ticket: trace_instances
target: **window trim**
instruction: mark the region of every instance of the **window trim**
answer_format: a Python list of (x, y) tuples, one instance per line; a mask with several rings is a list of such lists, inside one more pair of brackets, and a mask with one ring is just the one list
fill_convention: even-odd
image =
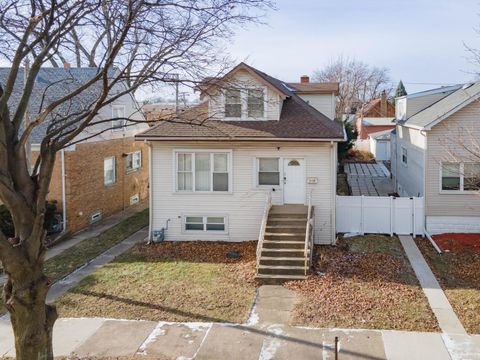
[[(256, 156), (254, 159), (254, 182), (255, 188), (260, 189), (271, 189), (273, 188), (278, 189), (282, 189), (283, 187), (283, 161), (284, 157), (276, 156)], [(259, 184), (259, 169), (260, 159), (277, 159), (279, 164), (278, 168), (279, 176), (279, 184), (277, 185), (263, 185)]]
[[(173, 162), (173, 193), (177, 194), (233, 194), (233, 154), (232, 149), (174, 149), (172, 158)], [(199, 191), (195, 190), (195, 153), (203, 153), (210, 153), (210, 190), (206, 191)], [(213, 162), (214, 161), (213, 156), (216, 153), (227, 153), (227, 159), (228, 185), (228, 191), (213, 191)], [(178, 176), (178, 154), (191, 154), (192, 168), (192, 190), (178, 190), (178, 182), (177, 184)]]
[[(126, 153), (125, 162), (126, 162), (125, 167), (126, 165), (126, 172), (127, 174), (133, 172), (139, 171), (142, 167), (143, 164), (142, 159), (142, 152), (141, 150), (137, 150), (132, 152)], [(140, 162), (139, 167), (129, 169), (128, 166), (128, 158), (131, 154), (132, 157), (134, 153), (135, 155), (137, 152), (140, 156)], [(132, 159), (132, 163), (133, 165), (133, 161)]]
[[(205, 214), (205, 213), (201, 214), (195, 213), (189, 213), (187, 214), (182, 214), (182, 228), (181, 230), (182, 234), (219, 234), (224, 235), (229, 233), (229, 220), (227, 214), (209, 213)], [(207, 217), (220, 217), (224, 219), (224, 230), (207, 230)], [(187, 217), (202, 217), (203, 230), (187, 230), (186, 227), (187, 222), (186, 221)]]
[[(116, 164), (116, 156), (110, 156), (104, 158), (104, 167), (103, 171), (104, 175), (104, 186), (109, 187), (115, 185), (117, 181)], [(108, 159), (113, 159), (113, 180), (114, 181), (106, 183), (105, 172), (105, 161)]]
[(111, 130), (112, 132), (116, 132), (125, 131), (126, 129), (127, 122), (128, 122), (126, 118), (126, 106), (122, 104), (113, 104), (111, 108), (111, 113), (112, 119), (113, 119), (117, 116), (114, 116), (114, 113), (115, 109), (122, 109), (123, 111), (123, 117), (126, 119), (123, 119), (123, 125), (120, 127), (114, 127), (114, 121), (119, 121), (119, 120), (111, 120)]
[[(241, 87), (231, 87), (231, 89), (236, 89), (240, 90), (241, 112), (241, 117), (225, 117), (226, 93), (227, 88), (221, 92), (222, 96), (222, 106), (223, 118), (227, 121), (246, 121), (265, 120), (267, 116), (267, 112), (268, 92), (266, 86), (245, 86)], [(248, 117), (248, 90), (261, 90), (263, 93), (264, 106), (263, 111), (263, 115), (260, 117)]]
[[(480, 192), (480, 190), (464, 190), (464, 164), (480, 164), (480, 162), (476, 162), (466, 161), (462, 162), (442, 161), (439, 167), (439, 194), (452, 195), (469, 195), (473, 194), (478, 195)], [(444, 190), (442, 185), (443, 173), (443, 163), (448, 164), (459, 164), (460, 166), (459, 170), (460, 184), (460, 190)]]

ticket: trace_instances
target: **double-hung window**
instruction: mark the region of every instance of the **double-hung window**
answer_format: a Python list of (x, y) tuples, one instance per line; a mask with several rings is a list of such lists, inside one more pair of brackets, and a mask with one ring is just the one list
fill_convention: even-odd
[(108, 186), (109, 185), (113, 185), (116, 181), (115, 161), (115, 157), (113, 156), (114, 157), (109, 157), (104, 159), (104, 185)]
[(225, 103), (224, 113), (226, 119), (242, 120), (257, 119), (262, 119), (265, 115), (265, 89), (251, 88), (241, 89), (235, 88), (225, 89), (224, 95)]
[(461, 162), (455, 163), (441, 163), (441, 191), (480, 191), (480, 163), (465, 163)]
[(185, 223), (184, 227), (185, 231), (212, 231), (225, 232), (226, 227), (225, 220), (225, 216), (185, 216)]
[(276, 186), (280, 185), (280, 175), (279, 162), (279, 158), (258, 158), (257, 161), (258, 185), (261, 186)]
[(225, 92), (225, 118), (241, 118), (242, 114), (241, 89), (227, 89)]
[(112, 105), (112, 130), (115, 131), (124, 131), (127, 123), (125, 116), (125, 106), (123, 105)]
[(127, 172), (129, 172), (137, 170), (141, 168), (141, 151), (135, 151), (137, 152), (128, 153), (126, 157), (126, 168)]
[(194, 151), (190, 152), (176, 152), (176, 190), (180, 192), (182, 191), (199, 192), (226, 192), (230, 191), (231, 173), (230, 152), (217, 151), (213, 152), (205, 151)]

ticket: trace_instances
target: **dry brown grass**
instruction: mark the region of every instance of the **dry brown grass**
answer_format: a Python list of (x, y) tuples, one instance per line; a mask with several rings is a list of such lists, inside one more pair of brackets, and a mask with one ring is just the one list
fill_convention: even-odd
[(446, 295), (460, 320), (467, 331), (473, 334), (480, 334), (480, 251), (473, 249), (465, 248), (450, 252), (446, 252), (440, 255), (433, 248), (428, 239), (422, 238), (416, 238), (417, 244), (440, 283)]
[[(414, 331), (439, 331), (439, 327), (400, 244), (398, 238), (379, 235), (370, 235), (339, 240), (338, 246), (320, 246), (316, 248), (316, 258), (315, 275), (310, 276), (307, 280), (288, 283), (286, 286), (298, 292), (301, 299), (294, 311), (294, 321), (296, 325), (328, 327), (390, 329)], [(322, 273), (321, 277), (316, 273)]]
[[(242, 322), (246, 321), (252, 305), (256, 287), (254, 279), (256, 242), (232, 243), (190, 242), (166, 242), (154, 245), (139, 245), (88, 277), (59, 300), (57, 304), (60, 316), (71, 317), (104, 317), (166, 321), (201, 321)], [(238, 249), (243, 256), (239, 259), (228, 259), (225, 254), (232, 249)]]

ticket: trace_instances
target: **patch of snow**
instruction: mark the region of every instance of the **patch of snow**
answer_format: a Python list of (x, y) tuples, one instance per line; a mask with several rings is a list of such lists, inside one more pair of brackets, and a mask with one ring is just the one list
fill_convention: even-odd
[(281, 325), (272, 325), (267, 328), (267, 331), (273, 333), (275, 336), (268, 336), (264, 339), (261, 350), (259, 356), (258, 360), (270, 360), (275, 358), (276, 352), (281, 345), (281, 339), (278, 337), (283, 334), (283, 329), (282, 331)]
[(345, 238), (353, 237), (361, 235), (361, 233), (357, 232), (354, 232), (350, 233), (346, 233), (342, 236)]
[(210, 328), (212, 325), (212, 323), (200, 322), (188, 322), (186, 323), (176, 323), (179, 325), (183, 325), (187, 327), (191, 330), (196, 331), (202, 331), (202, 330)]
[(161, 322), (159, 322), (153, 330), (139, 348), (137, 352), (137, 354), (142, 355), (147, 355), (146, 348), (148, 345), (156, 340), (158, 336), (162, 336), (166, 334), (166, 331), (162, 328), (165, 324)]

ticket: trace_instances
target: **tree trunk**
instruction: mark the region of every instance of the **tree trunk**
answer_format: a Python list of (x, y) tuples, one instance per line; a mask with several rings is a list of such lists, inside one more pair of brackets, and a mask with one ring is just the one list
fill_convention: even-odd
[(54, 323), (57, 317), (56, 306), (46, 304), (46, 298), (50, 285), (49, 281), (43, 272), (43, 255), (40, 258), (35, 260), (33, 266), (29, 263), (26, 257), (23, 263), (6, 261), (4, 265), (8, 278), (7, 282), (4, 286), (4, 294), (5, 308), (9, 311), (15, 339), (16, 358), (20, 360), (34, 360), (53, 359), (52, 338), (52, 332)]

